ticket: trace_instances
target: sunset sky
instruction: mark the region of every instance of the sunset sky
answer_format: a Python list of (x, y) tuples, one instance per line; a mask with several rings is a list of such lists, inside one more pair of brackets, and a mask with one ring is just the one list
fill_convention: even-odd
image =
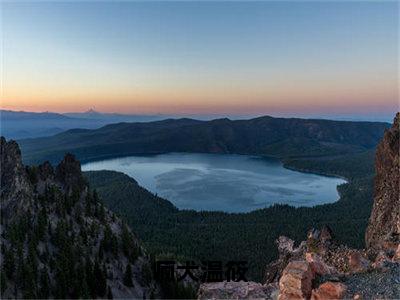
[(102, 112), (189, 114), (319, 114), (388, 114), (398, 109), (398, 49), (398, 2), (275, 2), (36, 2), (2, 3), (2, 84), (1, 107), (5, 109), (35, 111), (82, 111), (92, 107)]

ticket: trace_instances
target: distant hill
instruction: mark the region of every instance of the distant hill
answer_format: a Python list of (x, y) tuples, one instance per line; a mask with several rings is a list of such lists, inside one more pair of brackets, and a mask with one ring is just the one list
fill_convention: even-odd
[(1, 134), (6, 137), (12, 139), (20, 139), (50, 136), (71, 129), (76, 128), (93, 129), (101, 127), (108, 124), (120, 122), (142, 122), (161, 119), (162, 116), (129, 115), (117, 114), (103, 114), (92, 110), (82, 113), (71, 113), (63, 114), (48, 112), (30, 112), (20, 111), (0, 110), (0, 124)]
[(46, 119), (63, 120), (70, 119), (70, 118), (64, 115), (58, 113), (48, 112), (41, 112), (39, 113), (33, 112), (17, 111), (5, 110), (0, 110), (1, 118), (6, 121), (10, 120), (29, 120)]
[(98, 112), (92, 109), (87, 110), (89, 111), (81, 112), (75, 112), (65, 113), (62, 115), (69, 117), (83, 119), (103, 120), (107, 120), (108, 123), (127, 122), (146, 122), (164, 119), (166, 117), (162, 115), (149, 115), (129, 114), (107, 113)]
[(330, 120), (288, 118), (276, 118), (265, 116), (248, 120), (242, 120), (218, 119), (210, 121), (202, 121), (191, 119), (169, 119), (161, 121), (142, 123), (121, 123), (108, 125), (95, 130), (81, 129), (69, 130), (51, 137), (21, 140), (20, 144), (27, 163), (36, 163), (47, 159), (53, 162), (59, 161), (66, 151), (74, 153), (80, 160), (86, 161), (124, 155), (177, 152), (224, 153), (270, 155), (282, 158), (337, 155), (362, 151), (374, 148), (382, 137), (384, 130), (389, 127), (389, 123), (371, 122), (330, 121)]
[(0, 110), (1, 130), (2, 135), (10, 139), (18, 139), (40, 137), (53, 135), (73, 128), (97, 128), (103, 126), (108, 123), (100, 120), (78, 119), (66, 116), (62, 114), (47, 112), (43, 112), (39, 113), (33, 112), (18, 111)]

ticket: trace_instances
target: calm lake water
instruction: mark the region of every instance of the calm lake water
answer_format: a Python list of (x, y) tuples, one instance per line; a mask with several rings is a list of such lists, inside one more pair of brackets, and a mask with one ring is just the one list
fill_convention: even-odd
[(111, 159), (84, 164), (81, 168), (86, 171), (91, 170), (113, 170), (122, 172), (136, 179), (140, 185), (168, 200), (181, 209), (207, 210), (231, 212), (246, 212), (261, 208), (267, 207), (275, 203), (282, 203), (294, 206), (312, 206), (337, 201), (339, 197), (336, 187), (346, 181), (340, 179), (292, 171), (284, 168), (278, 160), (253, 156), (218, 154), (199, 154), (173, 153), (150, 156), (135, 156)]

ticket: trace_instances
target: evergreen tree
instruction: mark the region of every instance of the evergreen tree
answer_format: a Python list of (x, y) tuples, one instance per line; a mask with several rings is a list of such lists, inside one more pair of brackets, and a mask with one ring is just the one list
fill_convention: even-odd
[(5, 249), (4, 254), (4, 259), (3, 266), (5, 273), (8, 277), (8, 278), (12, 279), (14, 275), (15, 269), (15, 261), (14, 254), (11, 248), (10, 250)]
[(104, 243), (105, 242), (101, 241), (99, 246), (98, 255), (98, 259), (101, 260), (103, 259), (104, 255)]
[(43, 206), (38, 216), (38, 219), (36, 229), (36, 236), (37, 240), (43, 240), (44, 236), (46, 232), (46, 226), (48, 222), (47, 213), (45, 207)]
[(39, 298), (41, 298), (45, 299), (49, 298), (50, 292), (50, 280), (48, 275), (48, 271), (46, 267), (43, 267), (40, 274), (40, 281)]
[(2, 296), (7, 287), (6, 275), (4, 270), (2, 269), (0, 273), (0, 279), (1, 293), (0, 298), (4, 298)]
[(108, 285), (107, 299), (113, 299), (113, 295), (110, 287)]
[(96, 287), (96, 293), (97, 295), (102, 297), (105, 296), (106, 292), (107, 292), (106, 275), (100, 266), (98, 261), (96, 259), (95, 264), (93, 270), (93, 275), (95, 279)]
[(92, 215), (92, 211), (91, 206), (92, 202), (93, 202), (91, 193), (89, 191), (86, 195), (85, 200), (85, 215), (88, 217)]
[(129, 287), (133, 287), (132, 277), (132, 273), (131, 266), (128, 262), (124, 275), (123, 280), (124, 285)]
[(85, 262), (85, 271), (87, 284), (90, 294), (91, 298), (96, 298), (97, 294), (96, 289), (96, 284), (93, 269), (92, 263), (90, 258), (88, 257), (86, 257)]
[(17, 276), (15, 281), (18, 286), (19, 287), (23, 288), (24, 276), (24, 260), (22, 246), (21, 244), (18, 244), (17, 249)]
[(54, 294), (55, 294), (55, 298), (66, 298), (68, 294), (69, 286), (68, 274), (66, 269), (65, 262), (62, 258), (60, 261), (57, 261), (58, 266), (57, 266), (55, 274), (55, 282), (56, 282)]
[(129, 253), (132, 246), (132, 238), (130, 233), (125, 223), (124, 222), (121, 234), (121, 242), (123, 251), (126, 256), (129, 256)]
[(36, 295), (36, 285), (34, 271), (31, 264), (30, 264), (28, 260), (23, 266), (22, 269), (22, 277), (21, 275), (22, 280), (23, 298), (28, 299), (32, 299), (37, 298)]
[(35, 283), (37, 282), (38, 275), (38, 270), (37, 251), (37, 243), (34, 236), (33, 235), (29, 235), (28, 253), (27, 260), (29, 271), (30, 271), (32, 276)]
[(96, 190), (97, 189), (93, 190), (93, 194), (92, 201), (95, 205), (96, 204), (100, 201), (99, 200), (98, 194)]

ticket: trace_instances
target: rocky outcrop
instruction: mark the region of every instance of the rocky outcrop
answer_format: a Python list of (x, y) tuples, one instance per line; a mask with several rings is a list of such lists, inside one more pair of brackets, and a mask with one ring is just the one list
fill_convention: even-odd
[(375, 165), (376, 167), (375, 188), (373, 209), (371, 215), (366, 233), (366, 244), (368, 248), (379, 249), (390, 249), (394, 251), (400, 242), (400, 191), (399, 193), (400, 179), (399, 139), (400, 131), (400, 113), (397, 113), (392, 127), (385, 132), (383, 139), (377, 148)]
[(80, 163), (69, 153), (55, 169), (47, 161), (39, 166), (23, 166), (21, 158), (21, 153), (17, 143), (13, 141), (7, 142), (2, 136), (0, 140), (1, 184), (1, 214), (0, 239), (2, 247), (0, 252), (1, 272), (1, 298), (112, 298), (130, 298), (157, 297), (159, 289), (153, 278), (149, 257), (129, 227), (120, 219), (102, 205), (94, 191), (89, 190), (82, 175)]
[(322, 284), (317, 288), (312, 291), (311, 300), (330, 300), (343, 299), (347, 289), (347, 287), (345, 284), (337, 282), (326, 282)]
[(55, 175), (56, 180), (61, 183), (65, 191), (70, 192), (74, 189), (82, 190), (85, 186), (85, 181), (81, 172), (81, 166), (79, 161), (75, 159), (74, 155), (68, 153), (56, 168)]
[(301, 243), (298, 247), (294, 247), (294, 241), (286, 236), (281, 236), (276, 240), (276, 244), (278, 249), (279, 258), (267, 265), (264, 277), (266, 283), (271, 283), (278, 282), (281, 275), (283, 271), (287, 265), (290, 261), (297, 260), (303, 258), (304, 254), (306, 250), (306, 242)]
[(311, 294), (312, 288), (312, 282), (314, 278), (313, 272), (309, 264), (305, 261), (291, 261), (284, 270), (280, 279), (279, 284), (279, 293), (278, 300), (303, 299), (309, 299)]
[(315, 253), (313, 253), (308, 252), (305, 256), (306, 260), (310, 266), (313, 272), (316, 274), (324, 276), (325, 275), (330, 275), (337, 274), (338, 272), (334, 267), (330, 266), (323, 260), (321, 256)]
[(31, 199), (30, 196), (33, 191), (33, 187), (28, 178), (26, 170), (22, 163), (21, 152), (16, 141), (11, 141), (7, 142), (4, 137), (0, 137), (0, 201), (2, 218), (7, 218), (18, 212), (20, 210), (26, 211), (30, 206)]
[(18, 144), (14, 141), (7, 142), (4, 137), (0, 137), (0, 161), (1, 167), (0, 180), (0, 191), (2, 198), (4, 198), (21, 193), (30, 193), (31, 187), (27, 178), (25, 169), (22, 163), (21, 154)]

